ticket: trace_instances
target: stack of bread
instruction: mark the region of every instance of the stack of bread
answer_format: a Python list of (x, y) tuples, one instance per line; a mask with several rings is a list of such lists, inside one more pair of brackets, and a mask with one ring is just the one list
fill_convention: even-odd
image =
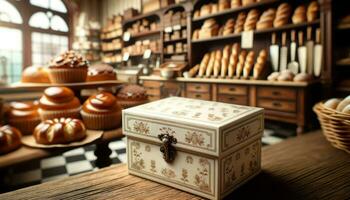
[(292, 11), (292, 7), (287, 3), (283, 3), (279, 5), (276, 12), (276, 16), (273, 22), (273, 26), (276, 27), (280, 27), (285, 25), (289, 23), (290, 18)]
[(285, 70), (281, 72), (274, 72), (270, 74), (267, 78), (270, 81), (290, 82), (294, 81), (295, 82), (308, 82), (312, 80), (312, 76), (310, 74), (304, 73), (300, 73), (295, 75), (294, 73), (289, 70)]
[(215, 20), (215, 19), (212, 18), (210, 19), (205, 20), (202, 26), (200, 31), (199, 32), (198, 38), (200, 39), (209, 38), (218, 35), (219, 27), (219, 26)]
[(244, 31), (250, 31), (255, 30), (256, 24), (259, 18), (260, 13), (259, 10), (255, 9), (253, 9), (249, 11), (246, 19), (244, 25)]
[(276, 14), (276, 10), (274, 8), (270, 8), (270, 9), (265, 10), (261, 16), (260, 17), (256, 25), (256, 29), (259, 30), (270, 28), (274, 27), (273, 26), (273, 22), (275, 18)]

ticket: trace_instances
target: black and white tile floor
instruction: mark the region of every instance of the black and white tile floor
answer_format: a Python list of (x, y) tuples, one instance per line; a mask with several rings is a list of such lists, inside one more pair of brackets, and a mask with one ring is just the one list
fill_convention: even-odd
[[(98, 170), (94, 163), (96, 157), (94, 154), (94, 145), (78, 148), (64, 153), (64, 154), (39, 160), (30, 161), (11, 168), (6, 171), (4, 181), (8, 188), (15, 189), (58, 179), (86, 172)], [(126, 163), (126, 150), (125, 139), (114, 141), (109, 144), (110, 149), (112, 150), (112, 154), (110, 155), (113, 164), (122, 163)], [(266, 129), (263, 136), (262, 141), (263, 145), (272, 145), (278, 143), (291, 136), (289, 133), (285, 134), (276, 134), (274, 130)]]

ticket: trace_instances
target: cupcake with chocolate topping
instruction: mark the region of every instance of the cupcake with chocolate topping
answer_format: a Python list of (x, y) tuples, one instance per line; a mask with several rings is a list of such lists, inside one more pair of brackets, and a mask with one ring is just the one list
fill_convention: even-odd
[(44, 90), (44, 95), (40, 98), (39, 103), (39, 113), (42, 121), (50, 119), (65, 117), (66, 118), (81, 118), (79, 113), (81, 105), (80, 102), (71, 89), (64, 87), (51, 87)]
[(106, 64), (100, 63), (93, 65), (90, 68), (89, 66), (87, 80), (89, 82), (99, 81), (116, 80), (116, 74), (112, 66)]
[(122, 106), (123, 109), (139, 105), (143, 104), (148, 102), (148, 97), (146, 91), (143, 87), (136, 85), (124, 85), (119, 91), (116, 96), (117, 98), (118, 103)]
[(99, 130), (107, 130), (117, 128), (121, 125), (121, 109), (115, 97), (111, 94), (107, 92), (102, 92), (92, 96), (87, 100), (85, 102), (81, 111), (81, 115), (84, 123), (88, 129)]
[(88, 63), (82, 56), (78, 54), (73, 51), (67, 51), (52, 60), (49, 65), (49, 77), (51, 82), (54, 83), (66, 83), (85, 82), (86, 80), (88, 69), (89, 64)]

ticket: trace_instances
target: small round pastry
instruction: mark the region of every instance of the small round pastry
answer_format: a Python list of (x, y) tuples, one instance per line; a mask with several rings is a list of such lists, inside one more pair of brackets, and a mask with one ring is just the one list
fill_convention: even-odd
[(31, 135), (36, 126), (41, 122), (41, 120), (38, 111), (38, 102), (36, 101), (34, 102), (14, 102), (10, 103), (9, 109), (5, 114), (7, 120), (9, 124), (15, 127), (20, 130), (23, 135)]
[(277, 80), (280, 75), (280, 73), (278, 72), (274, 72), (272, 73), (266, 78), (270, 81), (277, 81)]
[(113, 95), (107, 92), (102, 92), (92, 96), (88, 98), (85, 102), (81, 111), (81, 115), (84, 122), (88, 129), (99, 130), (107, 130), (116, 128), (120, 126), (121, 122), (121, 108), (116, 99)]
[(15, 150), (21, 146), (21, 132), (17, 129), (8, 125), (6, 125), (1, 127), (0, 128), (0, 154), (5, 154)]
[(88, 82), (101, 81), (112, 80), (116, 80), (116, 74), (113, 67), (109, 65), (101, 63), (93, 65), (88, 69), (87, 83)]
[(77, 119), (67, 118), (56, 118), (51, 120), (46, 120), (39, 124), (35, 129), (33, 134), (35, 141), (39, 144), (43, 144), (47, 145), (54, 144), (65, 144), (73, 142), (83, 140), (86, 136), (86, 129), (84, 124), (81, 120)]
[(136, 85), (125, 85), (119, 90), (116, 96), (119, 103), (124, 109), (127, 108), (143, 104), (148, 102), (148, 96), (145, 89), (143, 87)]
[(44, 90), (44, 95), (40, 98), (39, 103), (39, 111), (40, 117), (42, 121), (50, 119), (65, 117), (68, 118), (81, 118), (79, 113), (81, 106), (80, 102), (77, 97), (75, 97), (73, 92), (71, 89), (64, 87), (51, 87)]
[(87, 60), (80, 55), (76, 53), (73, 51), (67, 51), (52, 60), (49, 65), (49, 77), (51, 82), (54, 83), (66, 83), (85, 82), (87, 77), (87, 74), (89, 65)]
[(289, 73), (283, 73), (285, 74), (281, 73), (282, 74), (278, 76), (277, 80), (280, 81), (293, 81), (293, 77), (294, 79), (293, 75), (287, 74)]
[(300, 73), (296, 75), (295, 76), (293, 80), (295, 82), (307, 82), (312, 80), (312, 76), (306, 73)]
[(23, 72), (22, 73), (22, 77), (21, 82), (26, 83), (50, 83), (49, 75), (48, 74), (48, 70), (46, 67), (38, 66), (31, 66), (26, 68), (25, 68)]
[(338, 111), (342, 112), (345, 107), (350, 104), (350, 99), (345, 99), (341, 101), (338, 105), (336, 109)]
[(350, 114), (350, 104), (346, 106), (342, 111), (342, 112), (346, 114)]
[(336, 109), (339, 104), (341, 101), (342, 100), (337, 98), (334, 98), (327, 100), (324, 104), (325, 107), (333, 109)]

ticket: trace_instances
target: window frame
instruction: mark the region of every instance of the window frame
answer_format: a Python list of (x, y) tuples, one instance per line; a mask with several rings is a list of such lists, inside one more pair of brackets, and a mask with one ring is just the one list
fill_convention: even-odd
[[(40, 7), (30, 4), (30, 1), (24, 0), (19, 1), (13, 0), (8, 0), (8, 2), (12, 4), (19, 12), (22, 18), (23, 24), (18, 24), (7, 22), (0, 21), (0, 26), (2, 27), (13, 28), (18, 29), (22, 31), (22, 43), (23, 55), (22, 53), (23, 58), (22, 63), (23, 63), (22, 70), (23, 70), (27, 67), (32, 65), (32, 41), (31, 36), (33, 32), (36, 32), (56, 35), (65, 36), (68, 38), (68, 48), (70, 49), (72, 45), (74, 32), (73, 27), (73, 14), (74, 8), (72, 4), (69, 0), (62, 0), (67, 9), (67, 13), (63, 13), (61, 12)], [(67, 24), (69, 30), (66, 32), (56, 31), (51, 29), (45, 29), (37, 28), (29, 26), (29, 20), (31, 16), (37, 12), (42, 12), (47, 13), (49, 10), (53, 15), (57, 15), (63, 18)]]

